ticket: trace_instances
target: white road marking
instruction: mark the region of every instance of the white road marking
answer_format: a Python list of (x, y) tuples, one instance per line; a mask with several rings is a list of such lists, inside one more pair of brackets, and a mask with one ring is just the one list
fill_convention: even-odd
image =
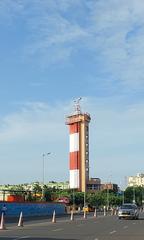
[(127, 226), (122, 227), (125, 229), (129, 227)]
[(83, 224), (78, 224), (77, 227), (83, 226)]
[(109, 233), (112, 234), (116, 233), (116, 230), (114, 230)]
[(64, 228), (61, 228), (52, 230), (53, 231), (62, 231), (63, 229)]
[(18, 240), (23, 239), (30, 238), (30, 236), (24, 236), (22, 237), (18, 237), (12, 240)]

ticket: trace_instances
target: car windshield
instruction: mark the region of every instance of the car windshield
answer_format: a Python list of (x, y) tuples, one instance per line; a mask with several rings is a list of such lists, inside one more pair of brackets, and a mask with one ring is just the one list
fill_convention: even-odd
[(133, 209), (137, 207), (133, 205), (125, 205), (127, 204), (123, 205), (122, 204), (121, 209)]

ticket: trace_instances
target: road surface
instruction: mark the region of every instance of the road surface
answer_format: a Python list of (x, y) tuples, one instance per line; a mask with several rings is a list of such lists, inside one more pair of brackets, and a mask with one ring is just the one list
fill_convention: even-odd
[(117, 216), (105, 216), (101, 215), (96, 218), (90, 213), (85, 220), (82, 215), (75, 216), (73, 221), (70, 220), (70, 216), (66, 217), (66, 216), (59, 218), (56, 217), (56, 223), (52, 223), (50, 217), (49, 219), (45, 218), (46, 219), (39, 218), (35, 220), (24, 221), (24, 227), (18, 227), (16, 222), (10, 223), (5, 223), (6, 230), (0, 230), (0, 239), (3, 240), (23, 240), (21, 239), (28, 240), (66, 240), (64, 239), (71, 240), (144, 240), (144, 214), (141, 215), (139, 220), (118, 220)]

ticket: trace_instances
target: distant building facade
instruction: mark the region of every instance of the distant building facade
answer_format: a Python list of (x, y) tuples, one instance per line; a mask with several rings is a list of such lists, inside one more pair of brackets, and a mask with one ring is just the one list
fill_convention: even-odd
[(46, 185), (47, 187), (55, 189), (66, 190), (70, 188), (69, 186), (69, 182), (58, 182), (50, 181), (52, 182), (48, 182)]
[(92, 192), (99, 191), (101, 188), (101, 179), (99, 178), (90, 178), (87, 183), (87, 190), (88, 192)]
[(117, 184), (111, 183), (103, 183), (105, 184), (101, 184), (101, 190), (111, 190), (115, 192), (118, 192), (119, 190), (119, 188)]
[(128, 179), (128, 186), (131, 187), (136, 186), (140, 186), (144, 187), (144, 174), (142, 173), (137, 173), (137, 175), (135, 176), (129, 176)]

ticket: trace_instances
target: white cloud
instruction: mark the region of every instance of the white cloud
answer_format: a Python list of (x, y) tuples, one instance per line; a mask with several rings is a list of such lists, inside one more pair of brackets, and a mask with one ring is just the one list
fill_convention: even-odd
[(84, 104), (87, 110), (91, 113), (90, 134), (90, 172), (91, 176), (103, 177), (101, 178), (106, 181), (111, 172), (112, 178), (111, 180), (118, 183), (124, 179), (124, 176), (132, 175), (144, 171), (143, 166), (143, 150), (144, 138), (143, 140), (144, 130), (143, 124), (144, 118), (144, 103), (138, 104), (127, 103), (124, 97), (113, 97), (109, 98), (101, 99), (96, 98), (84, 100)]
[(35, 61), (39, 61), (40, 65), (46, 67), (50, 64), (62, 63), (72, 59), (72, 56), (77, 57), (81, 51), (90, 51), (93, 57), (91, 61), (93, 62), (93, 58), (95, 55), (96, 65), (98, 62), (98, 67), (99, 77), (103, 74), (108, 75), (107, 81), (114, 82), (119, 82), (123, 87), (129, 87), (133, 89), (138, 89), (144, 87), (144, 63), (143, 59), (144, 53), (144, 0), (124, 0), (120, 1), (116, 0), (86, 1), (87, 0), (76, 1), (68, 1), (64, 0), (60, 1), (55, 0), (43, 1), (38, 0), (29, 2), (28, 0), (23, 1), (19, 0), (13, 1), (7, 0), (0, 3), (0, 11), (12, 21), (22, 21), (25, 26), (27, 37), (27, 41), (25, 46), (23, 46), (23, 53), (29, 58), (35, 59)]
[[(40, 182), (42, 179), (42, 154), (46, 152), (52, 152), (51, 156), (46, 161), (46, 181), (54, 179), (61, 180), (67, 180), (68, 176), (68, 170), (67, 172), (68, 164), (68, 144), (66, 138), (68, 133), (67, 129), (65, 125), (65, 120), (64, 109), (62, 105), (58, 104), (54, 106), (50, 106), (44, 103), (36, 102), (34, 103), (27, 103), (21, 106), (19, 104), (19, 111), (13, 113), (6, 116), (0, 120), (1, 124), (0, 129), (0, 141), (1, 145), (0, 156), (0, 161), (3, 165), (4, 174), (1, 177), (1, 182), (4, 183), (12, 182), (10, 183), (21, 182), (27, 182), (39, 180)], [(61, 166), (61, 167), (57, 169), (57, 165)]]
[(63, 116), (61, 111), (60, 113), (60, 109), (54, 108), (42, 103), (37, 102), (35, 103), (28, 103), (23, 106), (20, 112), (17, 112), (7, 116), (2, 120), (1, 119), (2, 125), (2, 126), (0, 130), (0, 142), (15, 141), (23, 140), (28, 141), (34, 141), (38, 138), (43, 136), (45, 138), (49, 136), (54, 139), (57, 135), (57, 140), (60, 136), (56, 133), (61, 131), (61, 126), (59, 122), (58, 123), (57, 118), (59, 115), (59, 119), (63, 119)]
[(18, 17), (19, 15), (23, 13), (24, 8), (23, 1), (19, 0), (14, 0), (16, 1), (10, 0), (3, 0), (5, 1), (0, 1), (0, 24), (4, 22), (5, 20), (6, 24), (12, 24), (14, 19)]
[(29, 56), (34, 56), (38, 54), (43, 60), (45, 57), (45, 61), (48, 64), (57, 62), (69, 59), (72, 56), (73, 52), (77, 51), (79, 47), (78, 48), (77, 44), (79, 45), (81, 40), (87, 36), (89, 34), (77, 23), (73, 23), (73, 25), (70, 21), (63, 17), (58, 13), (54, 13), (47, 16), (41, 16), (40, 19), (34, 19), (29, 23), (29, 27), (36, 30), (33, 31), (33, 39), (34, 41), (28, 45), (25, 49), (25, 53)]
[(95, 46), (96, 50), (101, 53), (99, 55), (101, 62), (103, 62), (103, 71), (108, 73), (118, 81), (133, 88), (144, 86), (144, 72), (143, 59), (144, 51), (143, 49), (144, 29), (143, 25), (144, 21), (143, 8), (144, 10), (144, 2), (135, 0), (131, 1), (115, 1), (111, 0), (109, 1), (103, 1), (95, 2), (91, 7), (91, 33), (93, 37), (93, 42), (92, 46), (96, 45)]

